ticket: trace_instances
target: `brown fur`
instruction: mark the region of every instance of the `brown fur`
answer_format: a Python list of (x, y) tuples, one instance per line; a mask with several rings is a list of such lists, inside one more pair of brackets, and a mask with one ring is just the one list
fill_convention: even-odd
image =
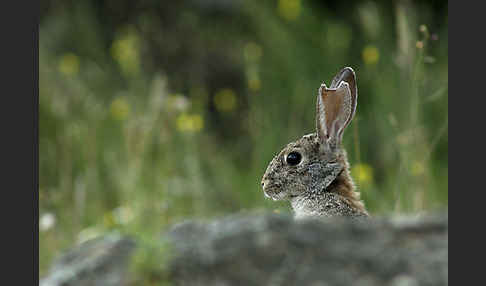
[(360, 193), (356, 191), (356, 187), (353, 181), (349, 171), (349, 165), (346, 152), (342, 149), (341, 155), (338, 160), (344, 165), (346, 166), (344, 169), (328, 188), (330, 192), (333, 192), (338, 194), (347, 200), (351, 206), (360, 211), (364, 213), (368, 214), (363, 203), (360, 198)]

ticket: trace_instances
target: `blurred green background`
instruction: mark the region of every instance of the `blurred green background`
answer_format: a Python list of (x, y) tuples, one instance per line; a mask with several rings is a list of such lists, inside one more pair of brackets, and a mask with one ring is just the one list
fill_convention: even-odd
[(44, 274), (53, 258), (74, 244), (114, 229), (149, 239), (170, 225), (185, 218), (209, 218), (242, 211), (290, 212), (288, 204), (264, 199), (260, 185), (261, 177), (273, 155), (289, 142), (314, 131), (316, 92), (322, 81), (329, 83), (336, 72), (346, 65), (356, 70), (359, 93), (357, 115), (343, 136), (354, 177), (371, 214), (412, 213), (448, 208), (448, 10), (446, 1), (342, 1), (330, 2), (305, 0), (241, 1), (215, 0), (158, 1), (73, 1), (47, 0), (41, 2), (39, 54), (40, 100), (39, 213), (40, 217), (39, 246), (40, 274)]

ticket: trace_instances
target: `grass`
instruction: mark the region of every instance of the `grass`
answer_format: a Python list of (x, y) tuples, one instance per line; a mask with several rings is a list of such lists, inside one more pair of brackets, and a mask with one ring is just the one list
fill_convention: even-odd
[[(398, 212), (413, 213), (448, 208), (448, 102), (447, 17), (435, 16), (440, 25), (426, 26), (428, 10), (400, 2), (393, 6), (391, 16), (386, 9), (371, 2), (352, 7), (359, 16), (348, 21), (326, 9), (318, 12), (303, 1), (278, 1), (278, 5), (248, 1), (233, 19), (206, 16), (202, 13), (185, 12), (184, 18), (199, 24), (188, 53), (197, 60), (199, 54), (217, 50), (226, 60), (215, 66), (231, 63), (242, 77), (230, 78), (231, 72), (219, 73), (216, 81), (192, 80), (202, 73), (189, 71), (190, 77), (179, 70), (150, 70), (150, 64), (157, 56), (150, 47), (152, 39), (144, 35), (158, 18), (147, 14), (143, 23), (118, 26), (112, 37), (103, 38), (103, 28), (92, 7), (83, 6), (42, 19), (40, 30), (40, 135), (39, 188), (40, 204), (39, 262), (41, 275), (46, 272), (51, 261), (65, 249), (76, 243), (114, 229), (139, 237), (143, 241), (150, 240), (170, 225), (185, 218), (198, 217), (209, 218), (241, 211), (289, 211), (288, 204), (264, 200), (259, 183), (268, 162), (287, 143), (314, 131), (315, 94), (322, 80), (328, 82), (342, 66), (352, 66), (357, 72), (359, 93), (357, 115), (343, 136), (355, 179), (370, 213), (380, 216)], [(159, 32), (182, 46), (185, 38), (178, 25), (173, 35), (165, 31)], [(72, 38), (72, 27), (85, 27), (77, 38)], [(197, 62), (189, 67), (198, 70)]]

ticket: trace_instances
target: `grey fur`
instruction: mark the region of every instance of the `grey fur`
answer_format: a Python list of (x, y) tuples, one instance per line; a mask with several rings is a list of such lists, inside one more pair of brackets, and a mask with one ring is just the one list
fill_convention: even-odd
[[(368, 216), (363, 203), (359, 198), (359, 193), (355, 191), (355, 187), (349, 172), (349, 165), (345, 151), (340, 145), (343, 131), (353, 118), (356, 109), (357, 99), (356, 77), (353, 70), (347, 67), (340, 71), (333, 80), (330, 90), (326, 88), (325, 83), (320, 86), (316, 108), (316, 133), (306, 135), (294, 142), (289, 143), (270, 163), (262, 179), (262, 185), (265, 196), (277, 200), (289, 200), (297, 218), (308, 217), (321, 217), (342, 216), (355, 218)], [(287, 155), (292, 152), (299, 152), (302, 156), (301, 162), (294, 167), (285, 162)], [(333, 106), (325, 106), (327, 98), (321, 97), (323, 92), (330, 92), (325, 96), (336, 96), (329, 101)], [(334, 109), (338, 111), (326, 113), (326, 108)], [(334, 116), (334, 118), (326, 118), (326, 116)]]

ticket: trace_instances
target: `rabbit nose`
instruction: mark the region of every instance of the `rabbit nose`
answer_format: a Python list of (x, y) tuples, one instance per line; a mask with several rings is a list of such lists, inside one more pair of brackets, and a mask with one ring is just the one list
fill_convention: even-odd
[(266, 177), (262, 179), (261, 184), (261, 185), (264, 190), (266, 183), (267, 185), (268, 181), (266, 178)]

